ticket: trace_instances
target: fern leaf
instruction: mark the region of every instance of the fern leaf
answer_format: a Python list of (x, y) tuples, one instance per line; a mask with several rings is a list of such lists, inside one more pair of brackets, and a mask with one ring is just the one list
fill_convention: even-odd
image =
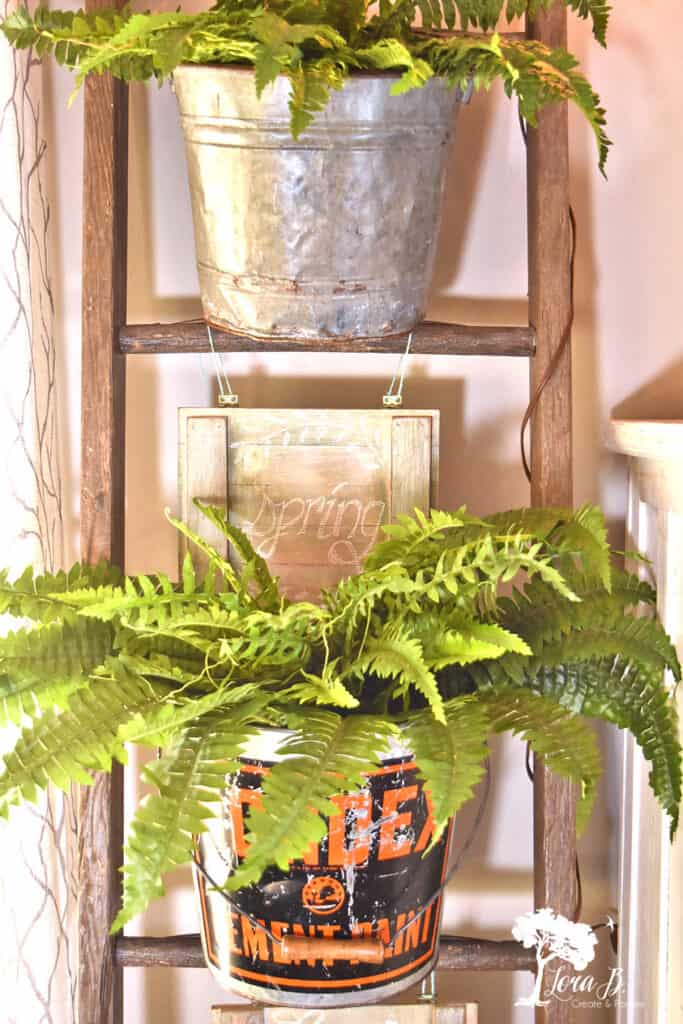
[(513, 591), (512, 597), (499, 600), (499, 619), (507, 628), (521, 635), (535, 649), (542, 644), (558, 641), (573, 630), (603, 626), (615, 628), (624, 620), (624, 612), (642, 603), (652, 606), (657, 602), (655, 592), (648, 584), (629, 574), (612, 570), (611, 587), (609, 591), (598, 581), (589, 581), (583, 574), (566, 568), (564, 573), (570, 586), (580, 599), (578, 603), (570, 603), (561, 595), (540, 580), (527, 581), (522, 591)]
[(228, 880), (228, 889), (236, 889), (257, 881), (267, 866), (274, 864), (284, 870), (292, 860), (302, 857), (311, 843), (319, 843), (327, 829), (322, 816), (331, 816), (337, 811), (330, 798), (339, 792), (360, 790), (371, 767), (378, 763), (392, 736), (398, 735), (398, 727), (376, 716), (356, 715), (341, 717), (329, 711), (310, 709), (295, 734), (279, 751), (285, 758), (273, 766), (263, 783), (262, 808), (252, 810), (249, 820), (249, 849), (245, 859)]
[(91, 591), (106, 587), (120, 586), (122, 575), (119, 569), (102, 561), (95, 566), (76, 564), (67, 572), (47, 573), (35, 575), (32, 567), (28, 567), (17, 580), (11, 583), (5, 570), (0, 570), (0, 614), (7, 613), (19, 618), (29, 619), (46, 625), (70, 615), (73, 605), (78, 603), (74, 599), (74, 594), (86, 588)]
[(212, 545), (207, 542), (198, 534), (180, 520), (176, 519), (167, 508), (165, 512), (167, 520), (208, 558), (210, 567), (209, 572), (218, 572), (227, 585), (234, 591), (239, 592), (243, 590), (238, 576), (233, 567), (227, 559), (220, 555)]
[(48, 625), (27, 630), (23, 629), (8, 634), (0, 639), (0, 726), (10, 722), (20, 724), (23, 715), (34, 716), (37, 710), (64, 705), (68, 697), (85, 683), (90, 672), (103, 663), (112, 649), (113, 631), (108, 624), (79, 619), (73, 619), (65, 622), (53, 621)]
[(480, 697), (491, 718), (494, 732), (510, 731), (521, 736), (553, 771), (570, 779), (579, 784), (581, 793), (577, 809), (577, 830), (582, 831), (590, 815), (601, 771), (601, 760), (595, 735), (587, 724), (553, 700), (524, 690), (502, 689), (493, 694), (481, 694)]
[(163, 876), (167, 872), (192, 860), (192, 836), (204, 832), (225, 787), (227, 774), (236, 770), (241, 749), (250, 734), (243, 717), (231, 719), (219, 713), (205, 716), (184, 730), (165, 757), (148, 765), (142, 777), (157, 788), (157, 792), (142, 801), (130, 826), (123, 871), (124, 883), (123, 905), (110, 930), (115, 932), (144, 910), (150, 901), (164, 894)]
[(169, 746), (179, 731), (198, 722), (206, 716), (220, 710), (225, 713), (233, 707), (236, 720), (260, 718), (266, 725), (269, 719), (267, 705), (271, 697), (262, 691), (258, 684), (250, 683), (220, 689), (200, 696), (194, 693), (178, 695), (175, 702), (170, 701), (150, 710), (137, 714), (118, 729), (118, 739), (121, 749), (121, 760), (124, 743), (131, 743), (162, 748)]
[(338, 659), (334, 659), (325, 666), (321, 674), (310, 673), (302, 670), (303, 681), (295, 683), (289, 687), (279, 696), (283, 703), (291, 702), (305, 704), (309, 703), (351, 709), (357, 708), (360, 702), (344, 685), (337, 673)]
[(280, 603), (277, 581), (272, 577), (265, 560), (257, 553), (246, 534), (230, 522), (219, 507), (202, 504), (201, 500), (194, 498), (193, 503), (205, 516), (226, 538), (232, 545), (237, 552), (242, 563), (243, 569), (247, 568), (257, 585), (260, 599), (259, 603), (262, 607), (277, 608)]
[(676, 704), (663, 682), (661, 669), (622, 657), (601, 659), (541, 667), (528, 685), (578, 714), (602, 719), (631, 732), (650, 765), (649, 783), (670, 820), (672, 838), (677, 829), (682, 786), (681, 751)]
[(407, 692), (412, 685), (418, 690), (430, 705), (434, 718), (445, 725), (445, 718), (442, 700), (435, 677), (425, 662), (422, 646), (418, 640), (399, 628), (393, 627), (385, 630), (380, 636), (369, 638), (362, 653), (357, 657), (354, 668), (355, 674), (360, 675), (367, 672), (371, 672), (381, 677), (399, 680), (394, 695), (399, 697)]
[(490, 728), (490, 720), (486, 708), (474, 697), (464, 696), (444, 703), (445, 723), (439, 723), (427, 712), (415, 713), (406, 720), (403, 728), (404, 742), (412, 751), (430, 797), (435, 826), (430, 848), (438, 839), (449, 820), (472, 795), (474, 788), (484, 773), (484, 763), (488, 755), (486, 741)]
[(121, 754), (117, 731), (126, 721), (155, 707), (163, 700), (168, 689), (132, 678), (125, 683), (120, 679), (116, 688), (110, 687), (108, 681), (92, 682), (90, 687), (80, 689), (71, 695), (68, 707), (63, 711), (47, 710), (28, 728), (23, 730), (14, 747), (4, 758), (4, 770), (0, 777), (0, 816), (7, 816), (9, 806), (22, 800), (35, 802), (39, 792), (50, 782), (65, 790), (72, 781), (88, 785), (92, 780), (90, 770), (110, 770), (113, 756)]
[(482, 622), (468, 616), (446, 612), (447, 614), (417, 617), (410, 625), (423, 642), (425, 660), (432, 670), (437, 671), (452, 665), (463, 665), (482, 660), (495, 659), (510, 651), (526, 657), (532, 654), (531, 648), (521, 637), (497, 624)]

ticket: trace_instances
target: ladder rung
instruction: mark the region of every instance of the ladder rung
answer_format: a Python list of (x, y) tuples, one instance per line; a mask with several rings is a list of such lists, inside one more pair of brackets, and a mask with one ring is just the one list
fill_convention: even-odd
[[(535, 971), (536, 960), (533, 950), (523, 948), (520, 944), (512, 940), (496, 941), (461, 937), (443, 936), (440, 942), (439, 969), (461, 971)], [(163, 966), (179, 968), (198, 968), (206, 966), (198, 933), (158, 938), (154, 937), (119, 937), (115, 942), (115, 963), (121, 967), (142, 967)]]
[[(412, 349), (415, 354), (430, 355), (472, 355), (533, 356), (535, 348), (535, 329), (530, 326), (497, 326), (452, 324), (424, 321), (415, 328)], [(228, 352), (269, 352), (402, 353), (406, 345), (406, 335), (372, 339), (325, 339), (312, 341), (295, 339), (260, 339), (221, 330), (215, 328), (213, 333), (216, 350)], [(192, 320), (178, 323), (125, 325), (118, 336), (123, 354), (201, 353), (210, 351), (204, 320)]]

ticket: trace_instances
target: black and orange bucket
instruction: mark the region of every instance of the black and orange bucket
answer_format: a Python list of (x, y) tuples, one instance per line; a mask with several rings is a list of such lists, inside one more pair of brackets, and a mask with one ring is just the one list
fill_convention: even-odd
[(436, 966), (441, 915), (441, 895), (452, 835), (452, 825), (430, 851), (433, 823), (429, 801), (410, 755), (396, 748), (369, 777), (363, 790), (333, 798), (340, 811), (329, 819), (326, 838), (301, 861), (293, 862), (287, 872), (268, 868), (259, 883), (227, 895), (220, 890), (244, 848), (244, 823), (253, 804), (258, 801), (263, 772), (278, 759), (277, 751), (286, 733), (265, 729), (259, 738), (246, 746), (239, 773), (230, 780), (219, 816), (212, 820), (210, 830), (197, 840), (195, 882), (200, 899), (203, 947), (208, 965), (221, 986), (263, 1003), (298, 1006), (348, 1006), (383, 1000), (422, 979)]

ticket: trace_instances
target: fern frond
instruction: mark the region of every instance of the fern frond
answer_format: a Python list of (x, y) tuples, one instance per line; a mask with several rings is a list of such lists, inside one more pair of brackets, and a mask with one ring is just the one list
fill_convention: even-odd
[(656, 602), (655, 592), (647, 583), (628, 573), (612, 570), (611, 586), (609, 591), (598, 581), (590, 581), (581, 573), (566, 567), (563, 574), (581, 601), (570, 603), (556, 591), (539, 580), (527, 581), (522, 591), (514, 590), (510, 598), (501, 598), (498, 609), (499, 619), (509, 629), (521, 635), (534, 649), (541, 644), (555, 642), (572, 631), (602, 625), (616, 626), (624, 620), (624, 612), (641, 604), (653, 606)]
[(480, 698), (489, 714), (494, 731), (501, 733), (507, 731), (520, 735), (545, 762), (549, 768), (579, 784), (581, 793), (577, 809), (577, 828), (579, 832), (585, 827), (594, 801), (598, 782), (602, 770), (600, 756), (595, 735), (587, 724), (553, 700), (535, 693), (511, 688), (507, 691), (502, 688), (491, 694), (481, 694)]
[(488, 524), (476, 517), (468, 515), (464, 506), (453, 512), (431, 509), (428, 517), (416, 507), (414, 516), (402, 514), (396, 517), (396, 521), (382, 526), (382, 532), (387, 539), (376, 544), (366, 558), (364, 567), (367, 572), (383, 568), (393, 562), (404, 563), (407, 557), (436, 539), (443, 541), (445, 535), (452, 531), (458, 533), (468, 527), (486, 528)]
[(303, 681), (293, 683), (279, 697), (284, 703), (295, 702), (303, 705), (308, 704), (315, 704), (350, 709), (358, 708), (360, 702), (345, 686), (338, 674), (338, 667), (339, 659), (333, 659), (324, 666), (322, 672), (318, 674), (302, 671)]
[(484, 763), (488, 755), (486, 742), (490, 729), (490, 720), (486, 708), (474, 697), (465, 696), (444, 702), (445, 723), (435, 722), (432, 715), (424, 711), (415, 713), (405, 720), (403, 727), (404, 742), (413, 753), (430, 799), (435, 826), (430, 848), (438, 839), (449, 820), (472, 795), (474, 788), (484, 773)]
[(363, 786), (366, 773), (379, 762), (392, 737), (398, 734), (398, 727), (378, 716), (356, 715), (341, 717), (331, 712), (311, 708), (298, 724), (298, 732), (278, 751), (285, 758), (273, 766), (263, 782), (262, 806), (252, 810), (249, 819), (249, 849), (245, 859), (228, 880), (228, 888), (233, 890), (257, 881), (267, 866), (275, 864), (285, 871), (290, 861), (302, 857), (311, 843), (319, 843), (327, 829), (322, 816), (331, 816), (337, 811), (330, 798), (340, 792), (358, 790)]
[(214, 816), (226, 783), (226, 775), (237, 770), (239, 754), (251, 733), (242, 715), (229, 720), (223, 713), (207, 714), (185, 729), (164, 757), (147, 765), (142, 777), (157, 788), (157, 792), (141, 801), (130, 827), (123, 870), (124, 880), (123, 905), (110, 930), (114, 933), (147, 907), (152, 900), (164, 894), (163, 876), (167, 872), (190, 861), (192, 857), (192, 836), (206, 831), (208, 820)]
[(408, 620), (411, 629), (420, 639), (423, 645), (425, 661), (434, 672), (453, 665), (465, 665), (473, 662), (498, 658), (508, 651), (524, 656), (532, 655), (532, 650), (520, 636), (495, 623), (486, 623), (464, 614), (447, 612), (426, 614)]
[(545, 665), (552, 667), (563, 663), (621, 656), (626, 660), (632, 660), (658, 668), (660, 672), (671, 669), (676, 679), (680, 679), (681, 672), (675, 648), (657, 620), (624, 616), (620, 620), (602, 623), (598, 622), (572, 632), (555, 642), (537, 644), (536, 653)]
[(18, 618), (28, 619), (46, 625), (70, 615), (74, 601), (73, 595), (86, 588), (97, 591), (101, 588), (119, 586), (123, 578), (121, 571), (102, 561), (95, 566), (76, 564), (67, 572), (35, 574), (33, 567), (29, 566), (16, 581), (10, 583), (8, 571), (0, 569), (0, 614), (6, 613)]
[(122, 761), (124, 743), (131, 743), (162, 748), (169, 746), (179, 731), (198, 722), (206, 716), (220, 710), (224, 715), (232, 708), (235, 720), (261, 721), (266, 726), (270, 721), (269, 705), (270, 697), (259, 684), (252, 683), (233, 686), (227, 686), (203, 695), (192, 691), (182, 691), (159, 706), (138, 714), (119, 727), (117, 735), (122, 754), (116, 756)]
[(398, 680), (393, 692), (395, 697), (400, 697), (408, 693), (412, 685), (427, 701), (437, 722), (445, 723), (443, 703), (435, 677), (425, 661), (422, 646), (418, 640), (400, 628), (391, 627), (384, 630), (382, 635), (369, 637), (363, 651), (356, 659), (354, 665), (354, 674), (361, 676), (370, 672), (380, 677)]
[(7, 817), (9, 806), (23, 800), (34, 802), (50, 781), (63, 790), (72, 782), (91, 784), (91, 770), (110, 770), (113, 756), (122, 756), (118, 735), (118, 728), (127, 721), (156, 707), (162, 702), (168, 690), (164, 687), (131, 678), (124, 682), (121, 678), (114, 689), (105, 681), (92, 681), (90, 687), (77, 690), (71, 695), (67, 709), (62, 711), (46, 710), (30, 727), (23, 730), (14, 747), (3, 759), (4, 769), (0, 777), (0, 816)]
[(272, 577), (264, 558), (257, 553), (246, 534), (230, 522), (219, 507), (203, 504), (199, 499), (195, 498), (193, 503), (215, 528), (221, 532), (235, 549), (242, 563), (242, 576), (248, 585), (252, 578), (258, 589), (258, 602), (260, 607), (270, 610), (277, 610), (282, 599), (279, 593), (277, 580)]
[(23, 715), (34, 716), (39, 709), (48, 709), (54, 706), (63, 707), (67, 698), (87, 681), (88, 674), (104, 662), (112, 649), (114, 635), (110, 625), (103, 623), (74, 618), (64, 622), (52, 621), (49, 625), (14, 631), (0, 638), (0, 726), (12, 722), (19, 725)]
[(215, 548), (184, 523), (173, 516), (168, 509), (164, 511), (167, 519), (174, 527), (203, 553), (209, 559), (209, 573), (217, 572), (230, 589), (239, 593), (243, 593), (244, 589), (235, 570), (228, 560), (221, 555)]
[(661, 668), (618, 656), (602, 660), (597, 659), (540, 667), (534, 677), (527, 681), (528, 686), (580, 715), (602, 719), (631, 732), (650, 765), (649, 782), (653, 792), (669, 816), (672, 837), (677, 830), (681, 791), (681, 751), (676, 705), (663, 681)]

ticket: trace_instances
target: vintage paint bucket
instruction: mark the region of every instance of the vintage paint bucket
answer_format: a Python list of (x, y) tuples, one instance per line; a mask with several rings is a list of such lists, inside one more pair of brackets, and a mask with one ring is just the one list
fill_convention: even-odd
[(351, 76), (340, 91), (332, 90), (328, 105), (296, 141), (290, 136), (289, 79), (282, 75), (257, 98), (253, 73), (249, 68), (187, 64), (172, 74), (185, 141), (201, 297), (205, 318), (216, 325), (255, 337), (315, 339), (375, 338), (409, 331), (424, 315), (434, 264), (448, 147), (461, 94), (437, 76), (422, 87), (396, 97), (390, 94), (399, 74), (360, 74)]
[(300, 862), (292, 863), (288, 872), (268, 868), (259, 883), (231, 894), (228, 900), (216, 887), (223, 885), (244, 847), (244, 818), (258, 799), (263, 772), (279, 759), (278, 748), (287, 734), (268, 729), (246, 746), (239, 773), (229, 780), (219, 814), (196, 844), (195, 884), (200, 903), (202, 940), (207, 964), (220, 985), (256, 1001), (279, 1005), (328, 1007), (356, 1005), (384, 1000), (420, 980), (436, 966), (444, 882), (453, 824), (428, 854), (432, 821), (429, 803), (409, 753), (396, 747), (358, 792), (333, 798), (340, 812), (329, 820), (327, 837)]

